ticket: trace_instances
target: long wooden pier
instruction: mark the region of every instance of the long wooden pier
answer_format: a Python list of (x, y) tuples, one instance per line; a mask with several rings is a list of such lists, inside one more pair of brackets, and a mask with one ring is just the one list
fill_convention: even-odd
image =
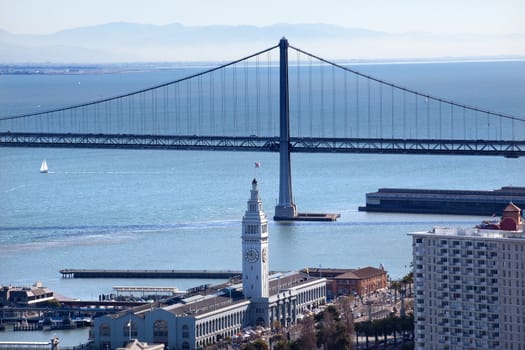
[(241, 271), (225, 270), (136, 270), (130, 269), (126, 270), (108, 269), (62, 269), (58, 271), (62, 274), (62, 278), (160, 278), (183, 279), (228, 279), (232, 277), (241, 275)]

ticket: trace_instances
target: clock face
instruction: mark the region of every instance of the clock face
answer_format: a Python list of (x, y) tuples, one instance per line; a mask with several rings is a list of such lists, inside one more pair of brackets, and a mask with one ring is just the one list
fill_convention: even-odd
[(245, 256), (245, 260), (252, 263), (257, 261), (259, 257), (259, 254), (257, 250), (253, 248), (251, 248), (246, 252)]

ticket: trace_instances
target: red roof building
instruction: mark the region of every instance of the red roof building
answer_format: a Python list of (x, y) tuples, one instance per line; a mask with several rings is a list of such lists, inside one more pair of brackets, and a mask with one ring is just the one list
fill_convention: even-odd
[(377, 291), (388, 287), (387, 272), (381, 268), (368, 267), (356, 269), (335, 269), (309, 268), (302, 271), (311, 276), (319, 277), (323, 277), (327, 279), (327, 295), (333, 297), (340, 295), (351, 295), (355, 294), (359, 295), (363, 295)]

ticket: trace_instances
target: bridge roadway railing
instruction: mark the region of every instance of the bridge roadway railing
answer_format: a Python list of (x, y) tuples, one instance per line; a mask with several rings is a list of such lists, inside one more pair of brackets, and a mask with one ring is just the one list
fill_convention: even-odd
[[(251, 136), (246, 137), (224, 136), (169, 135), (111, 134), (36, 133), (0, 132), (0, 146), (15, 147), (66, 147), (89, 148), (167, 149), (178, 150), (207, 150), (279, 152), (279, 138)], [(395, 154), (472, 155), (490, 155), (514, 158), (525, 156), (525, 140), (490, 140), (432, 139), (372, 138), (330, 138), (308, 137), (290, 137), (290, 151), (308, 153), (372, 153)]]

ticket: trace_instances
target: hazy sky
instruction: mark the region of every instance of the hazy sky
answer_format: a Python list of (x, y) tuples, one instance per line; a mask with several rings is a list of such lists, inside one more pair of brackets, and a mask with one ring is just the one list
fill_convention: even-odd
[(516, 33), (525, 33), (525, 0), (266, 0), (262, 1), (244, 0), (0, 0), (0, 28), (18, 34), (46, 34), (65, 29), (120, 21), (162, 25), (176, 22), (188, 25), (205, 25), (216, 24), (237, 25), (246, 24), (262, 26), (278, 23), (323, 23), (397, 33), (409, 32), (503, 34)]

